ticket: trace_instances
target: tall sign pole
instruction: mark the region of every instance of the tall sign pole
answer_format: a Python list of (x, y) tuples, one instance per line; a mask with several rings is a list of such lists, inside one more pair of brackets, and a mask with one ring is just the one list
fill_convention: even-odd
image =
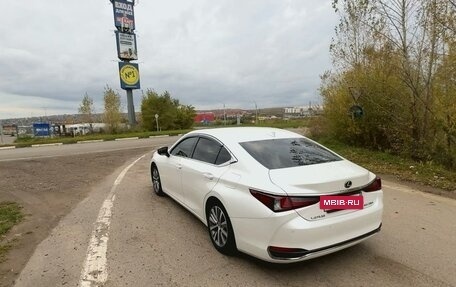
[(120, 83), (122, 89), (126, 90), (128, 110), (128, 118), (130, 126), (136, 125), (133, 95), (133, 89), (140, 89), (139, 65), (130, 61), (138, 60), (136, 40), (136, 36), (134, 32), (135, 28), (134, 8), (135, 0), (110, 0), (113, 6), (114, 22), (116, 29), (116, 35), (117, 53), (118, 57), (121, 61), (118, 64)]

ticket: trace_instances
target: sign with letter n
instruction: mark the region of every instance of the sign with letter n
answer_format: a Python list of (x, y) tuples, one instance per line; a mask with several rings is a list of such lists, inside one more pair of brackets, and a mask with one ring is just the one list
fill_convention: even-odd
[(126, 90), (129, 89), (140, 89), (140, 85), (139, 68), (138, 64), (134, 63), (124, 62), (119, 62), (119, 74), (120, 78), (121, 88)]

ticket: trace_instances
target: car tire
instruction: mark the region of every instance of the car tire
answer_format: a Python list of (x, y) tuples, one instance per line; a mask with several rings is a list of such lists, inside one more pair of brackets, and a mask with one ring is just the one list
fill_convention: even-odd
[(151, 167), (151, 177), (153, 189), (156, 195), (160, 196), (164, 196), (165, 195), (162, 188), (160, 176), (157, 166), (154, 164), (152, 164)]
[(228, 255), (235, 255), (237, 252), (234, 233), (230, 219), (228, 214), (226, 210), (222, 204), (218, 200), (214, 200), (209, 203), (206, 209), (207, 226), (211, 240), (216, 250), (223, 254)]

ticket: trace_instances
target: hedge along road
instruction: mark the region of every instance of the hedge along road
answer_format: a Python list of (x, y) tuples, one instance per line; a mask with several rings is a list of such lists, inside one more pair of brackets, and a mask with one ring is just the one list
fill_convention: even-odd
[[(150, 152), (143, 157), (133, 158), (106, 179), (95, 186), (89, 196), (74, 208), (38, 247), (19, 277), (15, 286), (237, 286), (456, 286), (454, 257), (456, 259), (456, 223), (454, 219), (456, 204), (454, 200), (419, 192), (399, 183), (384, 181), (385, 211), (382, 231), (371, 239), (349, 249), (310, 261), (289, 265), (277, 265), (264, 263), (245, 255), (230, 257), (219, 254), (212, 246), (205, 226), (191, 214), (168, 197), (157, 197), (153, 194), (149, 171)], [(96, 245), (103, 248), (92, 248), (94, 240)], [(105, 225), (98, 229), (100, 222)]]

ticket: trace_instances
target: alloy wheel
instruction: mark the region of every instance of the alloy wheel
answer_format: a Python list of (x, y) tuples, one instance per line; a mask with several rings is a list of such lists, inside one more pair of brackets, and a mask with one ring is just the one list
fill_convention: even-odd
[(211, 208), (209, 216), (209, 226), (210, 234), (212, 238), (214, 243), (219, 247), (224, 247), (226, 244), (228, 239), (229, 233), (228, 225), (225, 213), (223, 211), (221, 208), (215, 205)]
[(158, 170), (156, 166), (153, 166), (152, 169), (152, 181), (154, 192), (158, 195), (164, 195), (163, 190), (162, 192), (160, 177)]

